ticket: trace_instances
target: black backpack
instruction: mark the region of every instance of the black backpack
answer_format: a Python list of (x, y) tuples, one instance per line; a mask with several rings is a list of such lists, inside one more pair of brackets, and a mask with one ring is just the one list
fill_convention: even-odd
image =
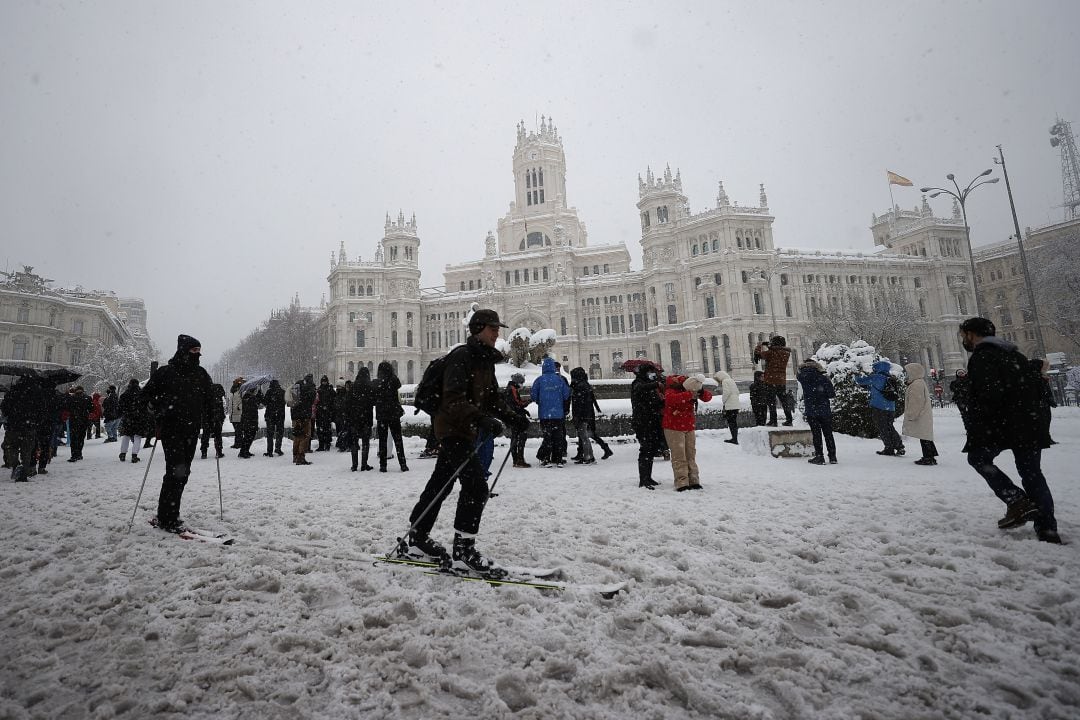
[(432, 361), (426, 368), (420, 381), (415, 390), (413, 404), (415, 408), (432, 416), (437, 413), (441, 404), (443, 393), (443, 384), (445, 371), (448, 363), (449, 353)]
[(899, 400), (900, 394), (899, 380), (894, 375), (889, 375), (885, 385), (881, 391), (881, 396), (886, 400), (892, 402)]

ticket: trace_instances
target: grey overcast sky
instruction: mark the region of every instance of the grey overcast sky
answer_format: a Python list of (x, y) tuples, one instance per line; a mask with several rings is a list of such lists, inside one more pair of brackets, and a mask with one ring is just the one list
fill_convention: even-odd
[[(640, 268), (637, 174), (680, 167), (692, 212), (713, 206), (721, 178), (731, 199), (756, 206), (759, 182), (766, 184), (778, 247), (873, 249), (869, 218), (889, 208), (886, 168), (910, 178), (917, 188), (895, 188), (896, 202), (906, 209), (919, 204), (919, 185), (943, 183), (949, 171), (965, 181), (990, 166), (998, 143), (1005, 147), (1022, 227), (1063, 219), (1059, 155), (1047, 142), (1056, 114), (1079, 125), (1080, 3), (1044, 1), (650, 2), (436, 3), (138, 1), (64, 2), (10, 0), (0, 4), (0, 258), (8, 270), (27, 263), (58, 282), (146, 298), (151, 334), (167, 357), (179, 331), (200, 337), (209, 363), (298, 292), (303, 303), (315, 305), (326, 291), (329, 255), (343, 240), (350, 258), (372, 259), (387, 212), (416, 213), (421, 239), (422, 285), (440, 285), (444, 264), (481, 257), (484, 238), (512, 200), (511, 156), (519, 119), (535, 128), (541, 115), (553, 116), (565, 141), (569, 201), (588, 225), (591, 245), (624, 242)], [(1007, 239), (1012, 230), (1004, 182), (977, 190), (969, 204), (975, 245)], [(951, 206), (940, 198), (930, 202), (940, 216)]]

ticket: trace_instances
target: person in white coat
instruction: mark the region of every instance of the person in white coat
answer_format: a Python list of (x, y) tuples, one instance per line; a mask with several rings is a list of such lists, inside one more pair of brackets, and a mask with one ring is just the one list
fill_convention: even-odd
[(234, 444), (232, 448), (240, 448), (241, 435), (238, 429), (239, 427), (242, 415), (242, 399), (239, 389), (245, 381), (245, 377), (236, 377), (233, 382), (230, 390), (229, 413), (229, 418), (234, 430)]
[(938, 454), (933, 438), (933, 416), (929, 388), (925, 380), (925, 370), (920, 363), (909, 363), (904, 366), (906, 376), (905, 409), (902, 430), (903, 435), (921, 440), (922, 457), (914, 463), (926, 466), (938, 464), (935, 459)]
[(723, 442), (733, 444), (738, 444), (738, 415), (741, 409), (739, 389), (734, 380), (725, 371), (718, 371), (712, 376), (719, 385), (723, 401), (723, 410), (726, 421), (732, 437)]

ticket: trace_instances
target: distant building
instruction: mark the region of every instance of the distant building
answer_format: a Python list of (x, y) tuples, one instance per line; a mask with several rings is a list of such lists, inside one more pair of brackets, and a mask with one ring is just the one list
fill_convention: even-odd
[[(22, 271), (1, 274), (0, 285), (0, 364), (12, 363), (44, 369), (80, 365), (90, 344), (97, 340), (107, 344), (136, 344), (139, 337), (119, 318), (115, 296), (104, 293), (49, 288), (49, 280), (33, 273), (33, 268), (26, 265)], [(145, 308), (141, 333), (145, 338)]]
[[(974, 257), (982, 302), (983, 314), (995, 323), (998, 335), (1018, 345), (1019, 350), (1029, 357), (1037, 356), (1034, 315), (1031, 311), (1018, 245), (1014, 237), (1008, 240), (974, 248)], [(1032, 271), (1038, 264), (1055, 261), (1039, 251), (1048, 242), (1065, 237), (1080, 239), (1080, 218), (1033, 229), (1027, 227), (1024, 237), (1025, 253)], [(1041, 317), (1039, 317), (1046, 353), (1064, 352), (1072, 364), (1080, 363), (1080, 356), (1074, 342), (1064, 337)], [(1076, 318), (1073, 336), (1080, 334), (1080, 318)]]
[(330, 262), (329, 297), (320, 326), (322, 373), (351, 376), (362, 363), (372, 368), (384, 359), (394, 364), (404, 383), (417, 382), (425, 365), (467, 337), (463, 320), (472, 302), (497, 310), (511, 328), (554, 329), (559, 336), (554, 351), (566, 367), (583, 366), (593, 378), (626, 376), (618, 367), (626, 360), (648, 356), (675, 372), (728, 371), (741, 381), (752, 377), (752, 346), (775, 332), (785, 335), (798, 363), (817, 348), (812, 322), (827, 304), (841, 303), (845, 288), (900, 287), (925, 320), (928, 342), (904, 352), (930, 367), (954, 369), (966, 363), (956, 328), (974, 305), (962, 220), (934, 218), (926, 204), (910, 212), (896, 209), (872, 220), (873, 240), (885, 250), (876, 253), (777, 249), (764, 186), (754, 207), (731, 202), (720, 182), (715, 207), (692, 213), (678, 171), (657, 176), (649, 169), (638, 181), (643, 269), (632, 270), (626, 244), (589, 245), (585, 224), (568, 202), (565, 155), (557, 128), (545, 119), (536, 133), (519, 124), (513, 156), (514, 200), (483, 242), (483, 257), (446, 266), (439, 287), (422, 287), (418, 262), (421, 243), (415, 216), (387, 218), (373, 261), (348, 261), (343, 243)]

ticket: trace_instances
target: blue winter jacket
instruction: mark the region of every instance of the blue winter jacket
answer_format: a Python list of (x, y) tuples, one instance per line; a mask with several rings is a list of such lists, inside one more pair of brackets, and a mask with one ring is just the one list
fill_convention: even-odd
[(548, 356), (542, 362), (542, 375), (533, 381), (530, 391), (530, 399), (538, 405), (538, 420), (561, 420), (565, 418), (565, 404), (571, 396), (571, 389), (568, 384), (555, 370), (554, 360)]
[(804, 414), (807, 419), (832, 418), (830, 399), (835, 397), (835, 389), (827, 375), (815, 366), (804, 364), (798, 370), (797, 379), (802, 387), (804, 399)]
[(873, 373), (867, 376), (856, 376), (855, 380), (857, 384), (870, 388), (870, 407), (895, 413), (895, 402), (885, 399), (881, 393), (885, 386), (890, 375), (891, 363), (882, 359), (872, 365)]

